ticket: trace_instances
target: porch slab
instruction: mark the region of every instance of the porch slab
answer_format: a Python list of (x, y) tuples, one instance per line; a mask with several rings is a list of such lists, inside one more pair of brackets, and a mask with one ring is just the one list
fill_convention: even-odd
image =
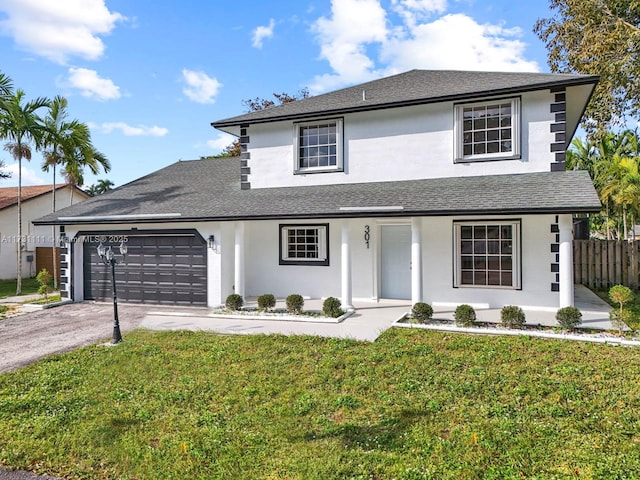
[[(385, 300), (376, 301), (354, 301), (355, 312), (340, 323), (296, 322), (271, 319), (213, 318), (214, 309), (189, 307), (190, 308), (163, 308), (148, 312), (142, 321), (141, 327), (153, 330), (197, 330), (212, 331), (223, 334), (258, 334), (311, 335), (336, 338), (347, 338), (363, 341), (375, 341), (379, 335), (389, 328), (411, 310), (411, 302), (407, 300)], [(614, 330), (609, 318), (610, 306), (585, 287), (576, 284), (575, 295), (575, 305), (581, 310), (584, 328), (603, 330)], [(555, 309), (536, 309), (524, 308), (527, 325), (556, 326)], [(476, 313), (479, 321), (500, 324), (500, 309), (477, 309)], [(455, 309), (450, 307), (434, 308), (434, 318), (452, 320)], [(305, 299), (305, 310), (322, 311), (322, 299)], [(279, 299), (275, 308), (285, 308), (284, 299)], [(250, 299), (246, 304), (252, 307), (256, 299)]]

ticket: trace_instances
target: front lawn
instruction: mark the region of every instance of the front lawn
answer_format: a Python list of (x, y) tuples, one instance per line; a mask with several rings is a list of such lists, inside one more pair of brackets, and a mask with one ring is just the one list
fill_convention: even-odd
[(0, 375), (0, 464), (36, 470), (67, 478), (102, 479), (485, 479), (640, 478), (640, 349), (527, 338), (471, 336), (392, 328), (374, 343), (307, 337), (261, 336), (224, 336), (207, 333), (138, 331), (127, 335), (124, 343), (116, 347), (95, 346), (53, 357), (18, 371)]
[[(11, 280), (0, 280), (0, 298), (11, 296), (15, 296), (16, 292), (16, 278)], [(35, 277), (33, 278), (22, 278), (21, 294), (24, 295), (36, 293), (38, 292), (39, 284)]]

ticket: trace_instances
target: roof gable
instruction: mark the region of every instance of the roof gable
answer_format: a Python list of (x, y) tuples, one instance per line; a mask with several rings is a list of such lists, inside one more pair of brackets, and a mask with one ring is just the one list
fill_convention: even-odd
[(406, 72), (320, 95), (241, 115), (213, 122), (212, 127), (229, 131), (231, 127), (246, 124), (305, 118), (323, 115), (329, 115), (455, 100), (467, 99), (565, 86), (573, 86), (597, 83), (599, 77), (591, 75), (503, 72), (412, 70)]

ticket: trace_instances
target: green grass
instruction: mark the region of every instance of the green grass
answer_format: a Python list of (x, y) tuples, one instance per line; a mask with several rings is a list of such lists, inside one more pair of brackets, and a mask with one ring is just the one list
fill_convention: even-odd
[(258, 336), (222, 336), (201, 332), (155, 333), (139, 331), (126, 335), (125, 342), (117, 347), (94, 346), (48, 359), (15, 372), (0, 374), (0, 464), (79, 479), (550, 479), (640, 479), (640, 349), (538, 339), (458, 335), (393, 328), (373, 344), (308, 337)]
[(51, 303), (60, 302), (61, 300), (61, 295), (58, 293), (53, 292), (48, 295), (46, 300), (45, 300), (43, 295), (41, 295), (38, 299), (28, 302), (24, 302), (27, 303), (32, 303), (42, 305)]
[[(10, 296), (14, 296), (16, 292), (16, 280), (15, 279), (11, 280), (0, 280), (0, 298), (2, 298)], [(39, 284), (35, 278), (22, 278), (22, 295), (37, 293), (38, 292)]]

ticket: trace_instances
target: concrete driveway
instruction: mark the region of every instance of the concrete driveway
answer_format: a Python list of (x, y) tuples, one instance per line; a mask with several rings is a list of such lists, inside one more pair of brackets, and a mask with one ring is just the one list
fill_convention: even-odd
[[(15, 370), (52, 354), (64, 352), (102, 341), (110, 341), (113, 329), (113, 304), (84, 302), (70, 304), (58, 307), (15, 316), (0, 321), (0, 372)], [(119, 305), (119, 317), (123, 335), (139, 326), (150, 307), (145, 305)]]

